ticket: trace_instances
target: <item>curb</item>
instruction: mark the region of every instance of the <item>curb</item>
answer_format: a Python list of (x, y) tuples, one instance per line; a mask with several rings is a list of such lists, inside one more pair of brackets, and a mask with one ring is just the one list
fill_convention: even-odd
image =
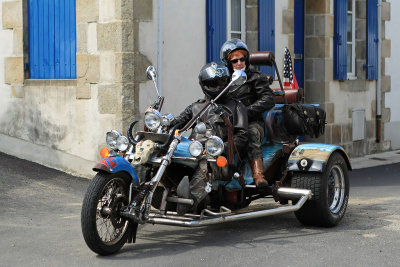
[(362, 157), (351, 158), (350, 160), (353, 170), (379, 166), (391, 164), (398, 163), (400, 162), (400, 150), (395, 150), (393, 151), (386, 152), (380, 153), (367, 155)]

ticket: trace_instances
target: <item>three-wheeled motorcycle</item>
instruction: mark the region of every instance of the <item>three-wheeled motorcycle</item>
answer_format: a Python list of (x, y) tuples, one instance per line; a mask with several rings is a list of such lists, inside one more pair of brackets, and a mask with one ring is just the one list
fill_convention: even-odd
[[(324, 133), (325, 121), (325, 112), (319, 105), (301, 104), (301, 91), (283, 87), (273, 54), (269, 52), (256, 52), (251, 54), (250, 61), (252, 65), (274, 65), (280, 88), (275, 90), (277, 103), (274, 108), (264, 114), (267, 141), (262, 146), (265, 175), (268, 179), (269, 186), (259, 188), (254, 185), (251, 168), (247, 160), (228, 159), (223, 155), (224, 143), (218, 136), (208, 135), (204, 123), (199, 123), (198, 118), (208, 109), (218, 109), (218, 104), (213, 100), (206, 102), (203, 109), (180, 129), (170, 126), (174, 118), (172, 114), (162, 115), (161, 110), (164, 100), (161, 95), (144, 114), (144, 130), (133, 133), (136, 121), (131, 124), (126, 137), (114, 129), (106, 134), (107, 148), (102, 149), (101, 154), (103, 158), (92, 168), (97, 173), (91, 181), (83, 201), (81, 216), (82, 233), (86, 243), (91, 250), (101, 255), (108, 255), (116, 252), (126, 243), (135, 243), (138, 225), (147, 224), (160, 224), (189, 227), (194, 227), (247, 219), (290, 212), (294, 212), (298, 220), (303, 224), (329, 227), (337, 225), (343, 217), (347, 206), (349, 194), (349, 177), (348, 172), (351, 168), (349, 157), (342, 147), (336, 145), (312, 143), (300, 143), (298, 136), (317, 137)], [(225, 90), (234, 83), (245, 83), (246, 75), (242, 72), (236, 71), (232, 76), (232, 80)], [(259, 199), (279, 203), (272, 208), (268, 208), (264, 205), (252, 205), (253, 201)], [(158, 93), (155, 68), (151, 66), (147, 70), (147, 77), (153, 81)], [(199, 169), (206, 174), (207, 180), (194, 179), (195, 172)], [(191, 130), (201, 135), (202, 139), (189, 139), (186, 134)], [(232, 164), (236, 164), (235, 170), (230, 169)]]

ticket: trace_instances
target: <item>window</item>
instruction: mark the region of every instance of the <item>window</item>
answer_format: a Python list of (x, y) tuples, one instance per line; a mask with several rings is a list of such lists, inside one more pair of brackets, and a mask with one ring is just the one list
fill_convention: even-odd
[(348, 0), (347, 15), (347, 78), (350, 79), (354, 77), (355, 77), (356, 73), (355, 72), (355, 0)]
[(242, 41), (246, 42), (245, 16), (245, 0), (227, 0), (227, 39), (237, 38), (242, 40)]
[(37, 79), (76, 79), (76, 0), (60, 0), (56, 1), (40, 0), (28, 0), (29, 50), (29, 70), (30, 78)]

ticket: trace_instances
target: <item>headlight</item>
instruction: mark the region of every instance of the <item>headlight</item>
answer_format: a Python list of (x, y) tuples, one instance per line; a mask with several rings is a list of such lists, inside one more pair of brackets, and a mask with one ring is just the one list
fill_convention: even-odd
[(203, 152), (203, 148), (202, 144), (198, 141), (193, 141), (189, 146), (189, 151), (192, 156), (195, 157), (199, 156)]
[(150, 110), (145, 113), (144, 120), (146, 127), (152, 131), (156, 130), (160, 125), (161, 123), (162, 118), (160, 113), (156, 110)]
[(223, 152), (224, 148), (224, 144), (221, 138), (220, 138), (216, 136), (212, 136), (206, 141), (205, 146), (207, 153), (211, 155), (212, 156), (216, 156), (220, 155)]
[(170, 114), (167, 114), (163, 116), (162, 117), (162, 125), (164, 126), (168, 126), (166, 127), (170, 126), (171, 122), (175, 119), (174, 118), (173, 114), (169, 113)]
[(106, 142), (113, 150), (117, 149), (117, 140), (121, 135), (118, 131), (114, 130), (109, 131), (111, 132), (107, 132), (106, 137)]
[(127, 137), (123, 136), (119, 136), (117, 139), (117, 146), (118, 150), (123, 151), (124, 151), (128, 148), (129, 144), (129, 141)]

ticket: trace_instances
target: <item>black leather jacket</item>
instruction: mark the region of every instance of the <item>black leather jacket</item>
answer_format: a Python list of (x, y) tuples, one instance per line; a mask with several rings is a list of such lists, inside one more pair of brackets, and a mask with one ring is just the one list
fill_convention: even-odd
[[(226, 114), (233, 126), (234, 130), (234, 141), (237, 152), (243, 152), (247, 145), (248, 139), (248, 118), (246, 108), (239, 100), (233, 99), (227, 99), (224, 101), (220, 101), (219, 105), (223, 108)], [(206, 124), (207, 128), (212, 130), (212, 134), (221, 138), (225, 144), (225, 153), (227, 152), (228, 130), (220, 115), (216, 114), (214, 108), (211, 107), (198, 120)], [(195, 115), (202, 109), (206, 101), (205, 98), (191, 104), (174, 120), (173, 125), (179, 124), (184, 125)]]
[(232, 85), (227, 96), (228, 97), (238, 99), (247, 107), (247, 112), (249, 121), (257, 121), (262, 120), (262, 114), (267, 111), (274, 107), (275, 103), (274, 93), (269, 86), (269, 81), (267, 77), (258, 71), (254, 69), (248, 69), (245, 71), (247, 76), (247, 81), (243, 85), (239, 86)]

